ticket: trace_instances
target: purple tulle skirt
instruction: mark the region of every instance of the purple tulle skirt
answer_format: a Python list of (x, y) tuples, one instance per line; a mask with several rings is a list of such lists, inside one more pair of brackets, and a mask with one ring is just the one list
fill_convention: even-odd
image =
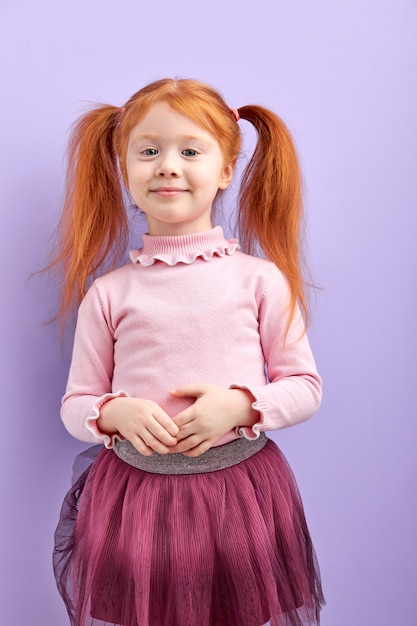
[[(324, 604), (318, 569), (299, 494), (292, 472), (278, 447), (270, 439), (266, 446), (248, 459), (229, 468), (207, 473), (180, 475), (153, 474), (136, 468), (122, 460), (111, 450), (96, 447), (80, 456), (88, 465), (65, 498), (55, 538), (54, 567), (59, 590), (64, 600), (73, 626), (261, 626), (270, 620), (271, 626), (302, 626), (319, 624), (320, 607)], [(99, 449), (97, 458), (88, 460)]]

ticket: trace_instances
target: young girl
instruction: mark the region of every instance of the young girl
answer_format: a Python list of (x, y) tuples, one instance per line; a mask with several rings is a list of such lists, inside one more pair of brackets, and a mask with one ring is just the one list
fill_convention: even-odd
[[(75, 483), (65, 501), (56, 535), (55, 574), (73, 625), (182, 626), (292, 626), (318, 624), (323, 598), (317, 565), (295, 480), (280, 450), (264, 432), (290, 426), (311, 417), (320, 403), (321, 384), (305, 332), (306, 307), (299, 261), (300, 179), (297, 158), (288, 130), (276, 115), (257, 105), (231, 110), (216, 91), (196, 81), (165, 79), (138, 91), (123, 107), (102, 106), (85, 115), (76, 125), (70, 147), (68, 185), (57, 260), (66, 274), (61, 310), (65, 316), (76, 297), (80, 305), (68, 385), (62, 407), (62, 418), (70, 433), (81, 440), (104, 444), (92, 464)], [(241, 252), (236, 240), (226, 240), (219, 226), (212, 227), (213, 202), (231, 182), (241, 146), (240, 118), (254, 124), (258, 134), (256, 149), (243, 177), (239, 205), (241, 246), (249, 253), (259, 244), (269, 261)], [(147, 219), (148, 233), (143, 236), (143, 247), (130, 253), (131, 262), (95, 280), (87, 291), (89, 280), (111, 258), (116, 266), (126, 242), (127, 220), (123, 199), (127, 191)]]

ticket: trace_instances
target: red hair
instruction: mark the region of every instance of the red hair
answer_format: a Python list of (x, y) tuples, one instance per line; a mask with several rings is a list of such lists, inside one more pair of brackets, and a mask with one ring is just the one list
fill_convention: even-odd
[[(241, 146), (241, 136), (239, 127), (233, 114), (219, 93), (205, 84), (192, 80), (163, 79), (150, 84), (133, 95), (122, 109), (108, 105), (101, 106), (83, 116), (75, 125), (69, 146), (67, 185), (63, 214), (58, 227), (59, 239), (55, 258), (49, 267), (60, 266), (65, 276), (59, 313), (64, 318), (75, 302), (79, 303), (85, 294), (88, 282), (103, 266), (114, 267), (119, 263), (127, 245), (128, 225), (123, 198), (123, 181), (127, 184), (125, 160), (130, 132), (156, 102), (165, 102), (178, 112), (188, 117), (212, 134), (218, 142), (226, 162), (235, 165)], [(253, 155), (244, 173), (240, 195), (239, 234), (243, 249), (252, 254), (258, 244), (267, 258), (276, 264), (286, 276), (291, 291), (290, 321), (298, 303), (307, 320), (307, 309), (300, 260), (300, 225), (302, 213), (300, 170), (294, 145), (289, 132), (281, 119), (263, 107), (251, 105), (238, 108), (239, 116), (254, 125), (258, 133), (258, 141)]]

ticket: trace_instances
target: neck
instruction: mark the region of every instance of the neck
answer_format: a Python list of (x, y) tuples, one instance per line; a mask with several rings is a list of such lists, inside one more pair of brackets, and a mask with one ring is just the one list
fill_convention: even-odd
[(157, 221), (148, 217), (147, 219), (148, 223), (148, 234), (152, 236), (173, 236), (190, 235), (208, 231), (212, 228), (211, 220), (206, 218), (204, 215), (202, 218), (194, 221), (191, 223), (176, 223), (172, 224), (160, 222)]

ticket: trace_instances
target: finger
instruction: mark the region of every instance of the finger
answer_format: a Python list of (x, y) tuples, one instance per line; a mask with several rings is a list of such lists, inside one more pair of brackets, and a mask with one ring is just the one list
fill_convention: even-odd
[(198, 383), (196, 384), (191, 384), (182, 386), (169, 392), (172, 396), (177, 397), (193, 397), (197, 398), (199, 397), (208, 391), (208, 384)]
[(193, 421), (188, 423), (181, 427), (178, 434), (176, 438), (177, 442), (178, 443), (189, 437), (193, 435), (197, 436), (202, 437), (202, 433), (200, 432), (198, 428), (195, 427), (195, 422)]
[[(166, 446), (172, 446), (177, 444), (177, 438), (168, 433), (166, 429), (162, 426), (154, 419), (154, 420), (147, 424), (147, 429), (151, 437)], [(180, 431), (176, 425), (176, 427), (177, 434)]]
[(150, 456), (153, 454), (154, 450), (148, 446), (146, 444), (142, 438), (138, 436), (137, 437), (133, 437), (129, 440), (139, 453), (145, 456)]
[(193, 434), (182, 440), (173, 448), (172, 447), (171, 452), (187, 452), (192, 449), (198, 446), (202, 441), (201, 437), (195, 434)]
[(164, 445), (154, 437), (151, 433), (147, 432), (145, 436), (138, 436), (130, 441), (135, 447), (142, 455), (147, 456), (151, 456), (155, 452), (162, 454), (167, 454), (172, 449), (169, 447)]
[(172, 419), (175, 424), (178, 428), (179, 432), (176, 435), (177, 439), (180, 431), (186, 424), (190, 424), (195, 418), (193, 405), (182, 411), (173, 417)]
[[(178, 433), (179, 429), (171, 417), (168, 416), (163, 410), (158, 407), (153, 413), (154, 423), (157, 430), (161, 433), (162, 431), (168, 434), (171, 438), (175, 438)], [(170, 441), (166, 443), (170, 446)], [(152, 431), (155, 435), (154, 429)]]
[(150, 433), (146, 437), (146, 447), (162, 455), (167, 454), (172, 450), (172, 446), (164, 445), (161, 441), (156, 438)]
[(212, 444), (208, 441), (204, 441), (199, 444), (199, 445), (192, 449), (183, 453), (184, 455), (192, 458), (197, 457), (201, 455), (209, 450)]

